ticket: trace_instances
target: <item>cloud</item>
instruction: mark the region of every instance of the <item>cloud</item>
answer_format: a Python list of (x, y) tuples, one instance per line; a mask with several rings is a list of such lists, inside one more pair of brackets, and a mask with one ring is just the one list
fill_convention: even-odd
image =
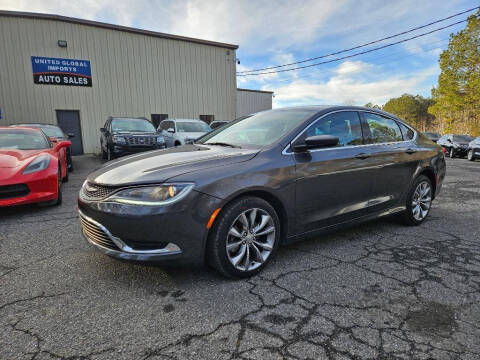
[[(358, 75), (358, 73), (353, 74), (346, 71), (347, 66), (354, 67), (355, 61), (350, 64), (341, 64), (335, 70), (335, 75), (324, 81), (306, 80), (297, 80), (285, 85), (269, 87), (275, 92), (275, 97), (274, 102), (276, 107), (290, 105), (315, 104), (351, 104), (362, 105), (368, 102), (383, 104), (391, 98), (407, 92), (417, 93), (421, 84), (429, 77), (437, 73), (437, 65), (406, 76), (393, 75), (370, 80)], [(357, 68), (371, 69), (372, 72), (379, 71), (368, 64), (356, 64)]]

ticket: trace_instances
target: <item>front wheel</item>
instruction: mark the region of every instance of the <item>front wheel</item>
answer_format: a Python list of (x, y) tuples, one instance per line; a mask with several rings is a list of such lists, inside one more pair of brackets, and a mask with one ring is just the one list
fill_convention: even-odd
[(467, 158), (470, 161), (474, 161), (475, 159), (474, 152), (473, 154), (473, 149), (471, 149), (468, 151)]
[(406, 204), (406, 211), (402, 213), (404, 222), (408, 225), (420, 225), (425, 220), (429, 213), (431, 207), (433, 194), (433, 189), (432, 184), (429, 178), (423, 175), (421, 175), (415, 179), (407, 195)]
[(265, 200), (255, 197), (245, 197), (233, 201), (223, 209), (211, 230), (207, 247), (207, 262), (225, 276), (231, 278), (245, 278), (255, 275), (264, 268), (276, 252), (280, 239), (280, 221), (274, 208)]
[(450, 158), (454, 158), (455, 155), (454, 150), (455, 149), (451, 148), (449, 150), (449, 156)]

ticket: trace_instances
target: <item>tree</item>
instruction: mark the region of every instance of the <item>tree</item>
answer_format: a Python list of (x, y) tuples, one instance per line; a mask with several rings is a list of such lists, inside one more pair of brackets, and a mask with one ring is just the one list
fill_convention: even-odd
[(383, 106), (383, 110), (392, 113), (405, 120), (412, 125), (423, 131), (431, 130), (432, 126), (434, 125), (435, 117), (427, 112), (429, 107), (433, 105), (433, 99), (425, 98), (419, 95), (404, 94), (397, 98), (392, 98)]
[(475, 136), (480, 135), (480, 11), (475, 15), (469, 17), (466, 28), (455, 34), (451, 34), (448, 47), (440, 56), (439, 61), (441, 72), (438, 79), (438, 86), (432, 89), (432, 97), (435, 103), (429, 108), (429, 112), (438, 118), (444, 132), (468, 133)]
[(377, 109), (381, 109), (381, 106), (377, 105), (378, 104), (374, 104), (370, 102), (366, 104), (365, 103), (365, 107)]

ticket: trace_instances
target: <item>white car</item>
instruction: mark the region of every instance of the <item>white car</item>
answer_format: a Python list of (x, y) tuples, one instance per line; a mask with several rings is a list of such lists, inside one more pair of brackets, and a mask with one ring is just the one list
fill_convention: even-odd
[(197, 139), (212, 130), (208, 124), (201, 120), (193, 119), (166, 119), (159, 124), (158, 131), (161, 132), (165, 139), (166, 147), (179, 146), (186, 144), (193, 143)]

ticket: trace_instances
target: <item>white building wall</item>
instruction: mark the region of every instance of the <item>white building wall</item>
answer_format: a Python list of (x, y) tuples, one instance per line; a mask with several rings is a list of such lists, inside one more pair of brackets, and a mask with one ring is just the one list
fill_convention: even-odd
[(237, 118), (243, 116), (251, 114), (260, 111), (272, 109), (272, 100), (273, 94), (272, 92), (255, 90), (237, 89)]
[[(215, 115), (216, 119), (235, 119), (236, 113), (235, 49), (164, 38), (56, 20), (6, 16), (0, 15), (0, 107), (2, 111), (1, 125), (25, 122), (56, 123), (56, 110), (79, 110), (82, 130), (84, 153), (100, 152), (99, 141), (99, 131), (108, 116), (129, 116), (150, 118), (152, 114), (167, 114), (171, 117), (197, 118), (201, 115)], [(93, 87), (47, 85), (33, 84), (31, 56), (39, 56), (86, 60), (91, 62)], [(67, 40), (68, 48), (62, 48), (57, 45), (57, 40)]]

